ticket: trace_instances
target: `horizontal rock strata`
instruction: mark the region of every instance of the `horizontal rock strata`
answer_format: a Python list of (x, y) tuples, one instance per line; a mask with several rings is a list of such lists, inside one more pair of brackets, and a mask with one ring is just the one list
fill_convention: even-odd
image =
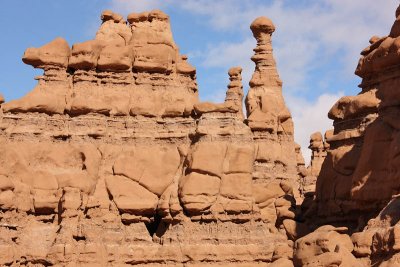
[(271, 37), (274, 27), (271, 21), (264, 17), (258, 19), (250, 26), (258, 42), (253, 59), (256, 69), (246, 101), (248, 119), (244, 119), (242, 103), (244, 98), (240, 66), (229, 69), (230, 81), (224, 103), (199, 102), (195, 68), (189, 64), (187, 56), (180, 55), (172, 36), (168, 16), (160, 11), (154, 11), (129, 15), (126, 19), (111, 11), (103, 11), (102, 22), (95, 39), (69, 46), (64, 39), (58, 38), (39, 48), (27, 48), (23, 58), (25, 63), (44, 70), (34, 90), (22, 98), (5, 103), (0, 99), (0, 231), (0, 265), (15, 266), (235, 266), (292, 266), (293, 242), (297, 235), (294, 226), (296, 198), (300, 201), (297, 164), (291, 117), (283, 101), (281, 85), (272, 54)]
[[(398, 50), (400, 11), (400, 6), (396, 12), (396, 20), (389, 35), (381, 38), (375, 36), (370, 39), (370, 46), (363, 50), (355, 73), (362, 78), (361, 91), (357, 96), (346, 96), (339, 99), (329, 112), (329, 118), (334, 119), (334, 130), (327, 132), (325, 138), (328, 144), (327, 153), (317, 180), (315, 201), (311, 204), (305, 215), (307, 225), (318, 230), (297, 240), (294, 246), (294, 264), (300, 266), (400, 266), (399, 233), (399, 182), (398, 169), (399, 125), (398, 121), (399, 103), (398, 85), (400, 75)], [(328, 226), (323, 224), (331, 224), (336, 226)]]

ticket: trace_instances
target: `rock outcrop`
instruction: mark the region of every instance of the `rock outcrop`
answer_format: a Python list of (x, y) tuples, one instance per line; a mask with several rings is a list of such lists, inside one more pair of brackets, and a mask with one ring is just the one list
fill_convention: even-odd
[(207, 113), (229, 113), (236, 114), (237, 117), (242, 120), (244, 119), (243, 112), (243, 94), (242, 77), (241, 75), (242, 71), (242, 67), (234, 67), (229, 70), (228, 75), (229, 73), (230, 84), (228, 85), (228, 89), (226, 93), (226, 97), (224, 103), (202, 102), (194, 105), (194, 109), (197, 115), (201, 115)]
[[(357, 67), (356, 74), (363, 78), (361, 85), (361, 92), (356, 96), (344, 96), (332, 107), (328, 117), (334, 120), (334, 131), (328, 134), (327, 141), (330, 146), (327, 157), (323, 164), (321, 172), (317, 182), (317, 191), (318, 215), (326, 218), (330, 221), (344, 221), (355, 224), (365, 225), (370, 217), (379, 212), (398, 191), (399, 185), (397, 175), (396, 159), (397, 155), (397, 137), (398, 131), (396, 114), (398, 107), (396, 84), (399, 75), (396, 70), (398, 64), (396, 42), (399, 37), (395, 35), (396, 21), (389, 36), (381, 38), (373, 37), (370, 41), (371, 45), (362, 51), (362, 56)], [(364, 223), (358, 220), (364, 217)]]
[(329, 149), (329, 145), (326, 141), (326, 138), (329, 136), (330, 132), (328, 131), (325, 135), (325, 140), (323, 137), (321, 133), (317, 132), (311, 135), (310, 138), (310, 143), (309, 148), (312, 152), (310, 165), (309, 165), (307, 169), (309, 173), (309, 175), (317, 177), (321, 171), (322, 165), (327, 155), (327, 152), (325, 152)]
[(299, 183), (297, 165), (296, 145), (293, 136), (294, 132), (292, 119), (289, 111), (285, 104), (282, 93), (282, 82), (279, 77), (273, 55), (272, 42), (272, 35), (275, 30), (275, 27), (271, 20), (265, 17), (260, 17), (251, 24), (251, 29), (257, 41), (257, 46), (254, 50), (255, 54), (252, 58), (256, 65), (255, 71), (250, 82), (250, 88), (245, 101), (247, 113), (247, 122), (253, 133), (256, 146), (255, 168), (253, 176), (256, 182), (262, 186), (272, 188), (277, 185), (282, 181), (289, 187), (293, 188), (293, 195), (300, 202)]
[(398, 266), (400, 262), (400, 181), (399, 177), (400, 97), (397, 89), (400, 82), (400, 61), (400, 6), (389, 37), (372, 37), (369, 47), (362, 51), (356, 74), (363, 78), (359, 95), (342, 97), (327, 114), (333, 121), (334, 129), (326, 132), (324, 138), (320, 132), (311, 135), (310, 146), (312, 157), (310, 165), (306, 168), (300, 146), (295, 143), (292, 118), (282, 95), (282, 85), (274, 59), (271, 39), (276, 27), (267, 17), (259, 17), (250, 26), (257, 43), (252, 59), (256, 66), (245, 101), (247, 117), (243, 113), (243, 87), (240, 67), (233, 67), (228, 72), (230, 81), (224, 103), (199, 102), (196, 78), (196, 69), (188, 63), (188, 57), (180, 54), (173, 39), (168, 16), (159, 10), (130, 15), (126, 18), (107, 9), (101, 16), (102, 23), (94, 39), (70, 47), (64, 39), (58, 38), (39, 48), (27, 48), (22, 61), (44, 71), (34, 90), (22, 98), (5, 103), (0, 94), (0, 266), (236, 266), (341, 266)]
[[(396, 266), (400, 265), (399, 232), (399, 190), (400, 186), (398, 176), (399, 170), (398, 155), (400, 127), (398, 116), (400, 109), (398, 86), (400, 78), (399, 37), (400, 6), (396, 12), (396, 20), (389, 35), (381, 38), (375, 36), (370, 39), (370, 46), (363, 50), (355, 73), (362, 78), (361, 91), (357, 96), (343, 97), (330, 109), (329, 118), (334, 119), (334, 130), (326, 133), (325, 137), (327, 154), (317, 179), (315, 200), (310, 206), (305, 215), (307, 225), (312, 229), (319, 228), (312, 233), (296, 240), (294, 247), (294, 264), (300, 266)], [(321, 143), (322, 135), (312, 137), (311, 149), (316, 152), (318, 147), (324, 147)], [(331, 224), (337, 227), (324, 225), (324, 224)]]
[(26, 51), (23, 59), (25, 63), (44, 70), (44, 75), (36, 78), (40, 81), (36, 88), (24, 98), (6, 103), (3, 108), (5, 112), (39, 112), (49, 114), (66, 114), (74, 116), (92, 113), (121, 116), (172, 117), (186, 116), (190, 115), (193, 105), (198, 102), (198, 95), (195, 77), (196, 70), (186, 61), (187, 57), (179, 54), (178, 49), (173, 39), (168, 16), (156, 10), (149, 13), (133, 14), (128, 15), (129, 26), (120, 15), (105, 10), (102, 15), (102, 24), (96, 35), (96, 39), (80, 43), (74, 44), (71, 50), (65, 39), (59, 38), (40, 48), (31, 48)]
[(304, 198), (302, 205), (308, 205), (308, 202), (313, 200), (315, 194), (317, 177), (319, 176), (321, 169), (327, 155), (327, 151), (329, 148), (329, 144), (325, 141), (328, 134), (329, 136), (329, 131), (325, 135), (325, 140), (320, 132), (315, 132), (310, 137), (310, 143), (309, 148), (312, 152), (311, 156), (311, 160), (309, 166), (305, 170), (302, 166), (299, 170), (302, 178), (300, 181), (300, 191)]
[(126, 19), (111, 11), (104, 11), (101, 16), (102, 24), (94, 39), (70, 46), (61, 37), (39, 48), (29, 48), (22, 59), (25, 63), (44, 70), (35, 89), (24, 97), (1, 105), (0, 116), (0, 265), (15, 266), (122, 266), (126, 265), (151, 266), (292, 266), (293, 241), (309, 232), (307, 227), (295, 221), (296, 198), (300, 202), (299, 183), (299, 150), (293, 140), (293, 126), (290, 114), (283, 100), (281, 83), (272, 54), (271, 37), (274, 27), (271, 21), (264, 17), (255, 20), (251, 27), (258, 44), (253, 58), (256, 68), (246, 100), (248, 118), (244, 119), (242, 103), (244, 97), (240, 66), (229, 69), (230, 82), (224, 104), (199, 102), (195, 68), (189, 65), (187, 56), (180, 55), (172, 36), (168, 15), (156, 10), (150, 12), (130, 14)]

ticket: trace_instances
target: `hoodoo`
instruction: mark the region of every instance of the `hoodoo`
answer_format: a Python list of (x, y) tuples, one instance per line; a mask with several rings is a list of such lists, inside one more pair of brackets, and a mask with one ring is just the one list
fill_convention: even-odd
[(243, 116), (243, 87), (240, 66), (229, 69), (229, 83), (224, 103), (199, 102), (195, 68), (189, 64), (187, 56), (180, 54), (173, 39), (168, 16), (159, 10), (130, 14), (126, 19), (108, 10), (101, 14), (102, 23), (94, 39), (70, 46), (61, 37), (39, 48), (28, 48), (23, 57), (25, 63), (44, 70), (34, 90), (22, 98), (1, 105), (0, 118), (0, 228), (0, 265), (68, 265), (209, 266), (240, 266), (291, 265), (293, 241), (296, 237), (295, 204), (300, 198), (297, 174), (297, 157), (290, 114), (284, 103), (281, 85), (272, 54), (271, 35), (275, 28), (270, 20), (263, 17), (254, 21), (251, 28), (258, 42), (253, 59), (256, 68), (246, 100), (248, 119)]
[(306, 167), (300, 146), (294, 142), (293, 120), (282, 95), (282, 85), (273, 55), (272, 38), (276, 26), (266, 17), (259, 17), (249, 26), (257, 42), (252, 59), (256, 66), (244, 104), (247, 117), (243, 113), (242, 67), (233, 67), (228, 71), (229, 79), (225, 101), (217, 103), (199, 101), (196, 71), (186, 55), (181, 55), (172, 35), (169, 17), (159, 10), (131, 14), (126, 18), (109, 10), (102, 12), (100, 27), (94, 39), (70, 45), (60, 37), (39, 48), (27, 48), (22, 61), (43, 71), (35, 88), (21, 99), (6, 102), (0, 97), (0, 266), (212, 266), (327, 267), (400, 266), (400, 159), (400, 90), (400, 7), (396, 12), (396, 20), (388, 36), (370, 38), (370, 45), (362, 51), (356, 74), (363, 78), (358, 96), (347, 96), (338, 100), (328, 114), (334, 128), (323, 135), (318, 132), (311, 135), (310, 146), (312, 157), (310, 166)]
[[(399, 169), (399, 145), (400, 129), (399, 125), (400, 97), (398, 86), (400, 82), (399, 32), (400, 6), (396, 12), (396, 19), (388, 36), (380, 37), (374, 36), (369, 40), (370, 45), (361, 52), (361, 57), (355, 73), (362, 78), (360, 94), (353, 96), (346, 96), (339, 99), (329, 112), (328, 117), (334, 120), (332, 131), (328, 131), (325, 137), (327, 154), (317, 179), (315, 201), (305, 215), (312, 229), (318, 227), (319, 238), (314, 233), (296, 241), (294, 259), (300, 265), (325, 263), (317, 266), (333, 266), (331, 264), (338, 266), (400, 266), (399, 247), (399, 197), (400, 190)], [(315, 253), (317, 247), (325, 252)], [(328, 223), (339, 227), (326, 227)], [(323, 241), (324, 245), (314, 245)]]

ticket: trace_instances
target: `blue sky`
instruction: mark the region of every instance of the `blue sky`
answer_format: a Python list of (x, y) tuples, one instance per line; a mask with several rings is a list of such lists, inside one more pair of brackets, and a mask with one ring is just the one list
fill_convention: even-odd
[(175, 40), (183, 54), (188, 54), (190, 62), (196, 67), (201, 100), (223, 101), (228, 81), (227, 70), (232, 66), (241, 65), (244, 69), (244, 86), (248, 90), (248, 82), (255, 66), (250, 59), (256, 44), (248, 25), (257, 17), (262, 15), (270, 17), (275, 23), (277, 30), (272, 37), (279, 72), (284, 83), (284, 94), (295, 121), (296, 141), (301, 144), (306, 158), (310, 156), (306, 148), (309, 135), (316, 130), (324, 131), (332, 126), (326, 115), (333, 103), (342, 95), (353, 95), (358, 93), (360, 79), (353, 74), (359, 57), (359, 53), (368, 43), (369, 38), (373, 35), (387, 35), (394, 20), (394, 13), (399, 1), (395, 0), (378, 1), (374, 0), (234, 0), (73, 0), (64, 1), (44, 0), (1, 0), (0, 7), (3, 11), (0, 20), (2, 27), (2, 55), (0, 65), (0, 92), (9, 100), (21, 97), (33, 88), (37, 82), (32, 77), (41, 74), (41, 70), (36, 70), (22, 63), (21, 58), (26, 47), (38, 47), (60, 36), (66, 39), (70, 45), (93, 38), (100, 23), (99, 17), (102, 10), (109, 9), (126, 15), (132, 12), (138, 12), (156, 8), (165, 11), (170, 17)]

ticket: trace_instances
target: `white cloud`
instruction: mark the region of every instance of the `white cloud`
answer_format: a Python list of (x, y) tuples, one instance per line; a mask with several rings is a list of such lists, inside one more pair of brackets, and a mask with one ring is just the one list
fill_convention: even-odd
[(339, 98), (343, 96), (343, 91), (336, 94), (321, 94), (316, 101), (312, 102), (302, 98), (291, 96), (290, 95), (286, 97), (286, 101), (291, 111), (295, 127), (295, 140), (301, 145), (304, 158), (306, 162), (309, 162), (311, 157), (311, 152), (308, 148), (310, 135), (313, 133), (318, 131), (324, 134), (326, 130), (332, 129), (332, 121), (327, 119), (328, 112), (333, 105)]

